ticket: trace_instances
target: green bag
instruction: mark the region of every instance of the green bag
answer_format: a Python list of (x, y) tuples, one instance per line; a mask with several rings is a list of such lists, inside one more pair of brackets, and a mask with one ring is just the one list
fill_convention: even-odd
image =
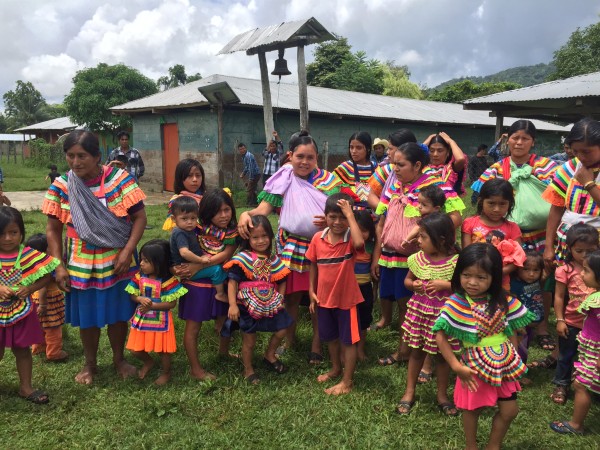
[(545, 229), (548, 218), (551, 205), (540, 197), (546, 188), (546, 184), (531, 174), (533, 170), (531, 165), (525, 164), (519, 168), (511, 160), (510, 177), (508, 180), (513, 187), (515, 192), (515, 206), (512, 211), (510, 219), (516, 223), (521, 230), (538, 230)]

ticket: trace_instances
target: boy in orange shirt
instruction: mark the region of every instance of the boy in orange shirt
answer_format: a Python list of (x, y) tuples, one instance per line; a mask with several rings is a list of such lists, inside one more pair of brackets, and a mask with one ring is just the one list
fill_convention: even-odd
[[(327, 199), (325, 207), (326, 229), (315, 234), (312, 239), (305, 257), (311, 261), (309, 290), (311, 314), (317, 312), (319, 336), (322, 341), (327, 341), (332, 365), (330, 371), (317, 377), (317, 381), (321, 383), (337, 378), (342, 374), (342, 380), (337, 384), (325, 390), (326, 394), (337, 395), (349, 393), (352, 389), (357, 357), (357, 344), (360, 339), (360, 324), (356, 305), (364, 301), (354, 274), (354, 266), (357, 253), (364, 252), (364, 241), (352, 209), (352, 198), (346, 194), (334, 194)], [(344, 368), (341, 361), (340, 340), (344, 358)]]

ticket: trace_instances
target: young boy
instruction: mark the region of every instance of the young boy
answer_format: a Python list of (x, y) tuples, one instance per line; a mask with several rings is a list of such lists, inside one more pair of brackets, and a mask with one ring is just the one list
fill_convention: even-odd
[(261, 173), (253, 154), (247, 151), (247, 147), (243, 142), (238, 145), (238, 151), (242, 157), (243, 163), (243, 170), (240, 174), (240, 178), (247, 176), (247, 181), (246, 185), (247, 193), (247, 202), (248, 206), (257, 206), (257, 186), (261, 176)]
[(46, 182), (48, 180), (50, 180), (50, 184), (52, 184), (56, 178), (60, 176), (60, 174), (57, 169), (57, 166), (53, 164), (49, 166), (50, 170), (50, 171), (46, 177), (45, 178)]
[[(360, 339), (360, 328), (357, 307), (363, 300), (354, 272), (355, 261), (357, 253), (364, 252), (364, 241), (359, 227), (354, 217), (351, 197), (346, 194), (334, 194), (327, 199), (325, 209), (327, 228), (315, 234), (306, 253), (306, 258), (311, 261), (309, 291), (311, 313), (317, 312), (319, 336), (321, 340), (328, 342), (329, 353), (332, 364), (330, 371), (318, 377), (317, 381), (321, 383), (332, 380), (343, 374), (341, 382), (325, 390), (328, 395), (337, 395), (349, 393), (353, 386), (353, 374), (355, 370), (357, 357), (357, 344)], [(340, 340), (344, 359), (344, 368), (341, 363)]]
[[(177, 265), (185, 263), (198, 263), (206, 265), (210, 264), (211, 255), (204, 255), (197, 238), (196, 229), (198, 225), (198, 205), (193, 197), (181, 196), (173, 200), (172, 209), (173, 216), (176, 226), (172, 231), (170, 240), (172, 264)], [(213, 265), (204, 268), (193, 275), (190, 280), (196, 280), (202, 278), (210, 278), (216, 290), (215, 298), (219, 301), (227, 303), (228, 301), (224, 288), (224, 283), (227, 277), (227, 274), (220, 265)]]

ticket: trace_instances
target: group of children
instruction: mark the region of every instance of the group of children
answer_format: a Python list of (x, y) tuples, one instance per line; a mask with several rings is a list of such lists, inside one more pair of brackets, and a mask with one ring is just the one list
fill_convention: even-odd
[[(506, 180), (498, 179), (485, 182), (477, 201), (477, 214), (462, 223), (462, 251), (456, 244), (455, 226), (449, 215), (442, 212), (446, 197), (439, 187), (431, 186), (418, 193), (419, 222), (407, 234), (402, 245), (417, 245), (419, 250), (409, 257), (405, 287), (413, 292), (401, 331), (405, 345), (410, 349), (406, 389), (396, 409), (399, 414), (409, 414), (414, 403), (417, 380), (426, 355), (436, 358), (437, 404), (443, 413), (454, 417), (462, 409), (467, 448), (476, 448), (477, 420), (482, 407), (499, 405), (490, 436), (490, 446), (499, 446), (517, 412), (518, 380), (526, 373), (527, 347), (543, 314), (541, 291), (543, 260), (537, 252), (521, 250), (519, 227), (507, 219), (514, 204), (513, 188)], [(179, 303), (178, 314), (185, 322), (183, 343), (193, 377), (203, 380), (216, 378), (201, 366), (197, 346), (200, 326), (213, 319), (220, 337), (219, 352), (228, 356), (232, 330), (242, 330), (242, 358), (245, 379), (252, 384), (261, 382), (252, 365), (257, 332), (273, 333), (262, 358), (266, 368), (280, 374), (288, 369), (276, 353), (294, 319), (286, 310), (284, 300), (290, 269), (274, 251), (275, 234), (265, 214), (251, 215), (248, 235), (242, 240), (238, 233), (235, 207), (230, 195), (222, 190), (206, 190), (202, 165), (194, 159), (183, 159), (175, 170), (175, 191), (163, 229), (171, 232), (170, 240), (156, 239), (146, 242), (139, 251), (139, 271), (125, 289), (137, 305), (126, 346), (143, 364), (138, 376), (145, 378), (155, 364), (150, 352), (160, 354), (161, 373), (154, 383), (161, 386), (171, 379), (171, 356), (176, 350), (173, 309)], [(336, 395), (351, 392), (356, 361), (364, 358), (365, 333), (372, 320), (373, 290), (370, 275), (375, 237), (374, 218), (368, 210), (353, 208), (354, 196), (339, 193), (328, 196), (324, 208), (324, 228), (313, 235), (305, 252), (310, 265), (308, 292), (311, 312), (317, 316), (319, 339), (328, 343), (331, 368), (316, 379), (322, 383), (342, 378), (325, 392)], [(0, 292), (0, 351), (12, 346), (21, 380), (21, 395), (43, 404), (47, 400), (31, 387), (31, 352), (22, 350), (32, 341), (22, 333), (33, 330), (32, 320), (39, 315), (46, 335), (45, 346), (34, 347), (33, 353), (45, 352), (48, 360), (64, 360), (68, 355), (62, 349), (58, 335), (64, 320), (63, 294), (52, 284), (50, 273), (59, 262), (45, 255), (45, 237), (36, 234), (23, 245), (25, 233), (22, 216), (14, 208), (0, 207), (0, 254), (2, 285)], [(566, 392), (575, 366), (575, 413), (572, 421), (552, 424), (557, 431), (579, 432), (590, 405), (590, 392), (600, 392), (600, 259), (598, 231), (587, 225), (574, 225), (567, 234), (568, 256), (565, 265), (556, 270), (556, 310), (561, 349), (554, 383)], [(450, 369), (457, 375), (453, 402), (448, 395)], [(574, 360), (579, 345), (579, 360)]]

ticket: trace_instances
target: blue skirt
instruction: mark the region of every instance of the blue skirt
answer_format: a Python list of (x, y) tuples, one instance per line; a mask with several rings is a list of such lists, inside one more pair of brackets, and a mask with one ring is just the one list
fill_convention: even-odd
[(405, 287), (404, 282), (409, 270), (408, 268), (389, 268), (380, 266), (380, 298), (390, 301), (395, 301), (412, 295), (412, 292)]
[(71, 292), (66, 293), (66, 305), (65, 309), (66, 317), (66, 322), (73, 326), (83, 329), (96, 327), (99, 328), (119, 322), (126, 322), (130, 320), (134, 312), (136, 305), (130, 298), (130, 294), (124, 290), (130, 280), (125, 279), (118, 282), (110, 288), (101, 290), (92, 288), (84, 290), (75, 289), (71, 289)]
[(234, 322), (229, 319), (227, 319), (221, 331), (221, 336), (226, 337), (231, 337), (232, 333), (238, 329), (245, 333), (252, 334), (258, 332), (276, 332), (287, 328), (293, 324), (293, 320), (284, 308), (272, 317), (267, 317), (257, 320), (251, 317), (244, 305), (238, 304), (240, 315), (238, 322)]

